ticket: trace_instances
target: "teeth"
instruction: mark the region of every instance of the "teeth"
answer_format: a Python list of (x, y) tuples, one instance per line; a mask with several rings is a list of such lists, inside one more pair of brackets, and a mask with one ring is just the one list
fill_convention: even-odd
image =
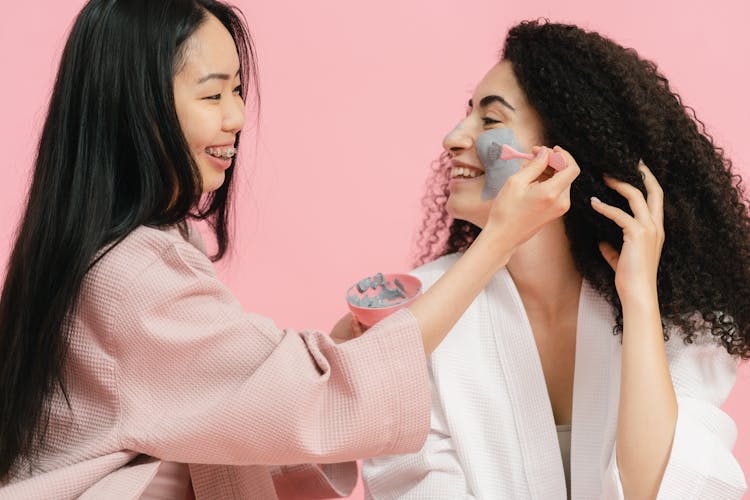
[(206, 148), (205, 152), (212, 156), (219, 158), (226, 159), (233, 158), (236, 154), (236, 149), (233, 147), (226, 147), (222, 148)]
[(475, 178), (483, 173), (477, 170), (465, 167), (452, 167), (450, 174), (451, 178), (462, 177)]

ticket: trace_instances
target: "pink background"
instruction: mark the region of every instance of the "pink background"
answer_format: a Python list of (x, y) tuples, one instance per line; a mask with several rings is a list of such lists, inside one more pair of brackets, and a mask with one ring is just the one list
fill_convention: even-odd
[[(675, 1), (631, 0), (624, 2), (526, 0), (522, 2), (395, 0), (362, 3), (338, 0), (264, 2), (236, 0), (247, 16), (260, 56), (263, 112), (257, 141), (245, 140), (237, 210), (236, 251), (232, 259), (221, 266), (221, 273), (247, 308), (273, 317), (281, 327), (328, 329), (345, 311), (344, 290), (355, 280), (378, 270), (394, 272), (408, 270), (424, 183), (430, 162), (439, 155), (441, 138), (459, 119), (474, 86), (493, 63), (507, 28), (522, 19), (544, 16), (598, 30), (657, 62), (687, 103), (693, 107), (743, 176), (750, 176), (750, 151), (744, 148), (747, 133), (750, 36), (746, 25), (750, 7), (747, 1)], [(0, 64), (4, 71), (0, 87), (0, 148), (5, 154), (0, 191), (0, 263), (6, 263), (14, 229), (23, 204), (36, 143), (63, 43), (83, 0), (60, 0), (45, 2), (7, 2), (0, 17)], [(743, 365), (736, 386), (725, 408), (739, 425), (739, 437), (735, 451), (747, 476), (750, 471), (750, 367)], [(352, 498), (362, 497), (360, 486)]]

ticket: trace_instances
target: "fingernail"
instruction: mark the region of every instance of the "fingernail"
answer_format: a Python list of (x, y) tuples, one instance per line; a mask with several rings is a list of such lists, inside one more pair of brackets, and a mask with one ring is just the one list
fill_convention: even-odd
[(541, 146), (536, 153), (536, 157), (539, 158), (543, 157), (547, 152), (547, 148), (545, 146)]
[(593, 196), (589, 199), (594, 203), (602, 203), (600, 199), (594, 196)]

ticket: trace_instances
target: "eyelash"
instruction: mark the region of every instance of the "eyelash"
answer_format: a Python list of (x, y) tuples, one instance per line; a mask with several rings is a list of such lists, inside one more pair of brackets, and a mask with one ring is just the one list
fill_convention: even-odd
[[(209, 100), (219, 100), (221, 96), (221, 94), (216, 94), (214, 95), (205, 97), (204, 99)], [(238, 86), (233, 89), (233, 93), (237, 93), (241, 96), (242, 96), (241, 92), (242, 90), (241, 86), (242, 85)]]
[(488, 126), (500, 123), (504, 123), (502, 121), (493, 119), (488, 117), (483, 117), (482, 120), (485, 126)]

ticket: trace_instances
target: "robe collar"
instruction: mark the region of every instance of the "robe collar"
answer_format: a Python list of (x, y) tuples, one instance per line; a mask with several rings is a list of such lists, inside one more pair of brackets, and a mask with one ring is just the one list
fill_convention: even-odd
[[(509, 272), (504, 268), (493, 279), (487, 288), (491, 327), (493, 331), (499, 359), (506, 380), (518, 382), (508, 384), (508, 392), (516, 422), (524, 468), (532, 499), (566, 498), (564, 473), (552, 409), (534, 336), (520, 296)], [(607, 422), (616, 422), (612, 406), (610, 385), (614, 376), (619, 386), (619, 373), (613, 373), (613, 352), (617, 338), (612, 335), (614, 321), (611, 306), (583, 279), (580, 293), (577, 324), (572, 420), (571, 455), (571, 489), (573, 497), (594, 497), (600, 494), (600, 466), (603, 453), (612, 452), (603, 448), (603, 443), (611, 442), (615, 426)]]

